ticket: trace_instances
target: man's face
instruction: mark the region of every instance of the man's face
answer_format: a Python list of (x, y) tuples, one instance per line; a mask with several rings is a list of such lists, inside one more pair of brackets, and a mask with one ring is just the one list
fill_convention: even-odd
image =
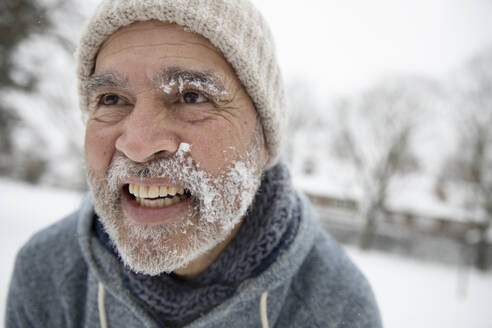
[(94, 73), (85, 87), (90, 94), (90, 111), (86, 128), (85, 153), (89, 182), (94, 198), (97, 213), (125, 263), (135, 271), (154, 275), (163, 272), (170, 272), (190, 262), (229, 238), (248, 208), (259, 185), (261, 172), (267, 156), (253, 105), (231, 67), (216, 48), (207, 39), (174, 25), (151, 21), (135, 23), (116, 32), (104, 43), (97, 57)]

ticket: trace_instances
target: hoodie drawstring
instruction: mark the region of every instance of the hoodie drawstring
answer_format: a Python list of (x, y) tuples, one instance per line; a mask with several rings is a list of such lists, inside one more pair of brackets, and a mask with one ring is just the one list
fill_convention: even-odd
[(107, 320), (104, 302), (105, 292), (103, 284), (100, 281), (98, 284), (98, 307), (100, 320), (101, 328), (107, 328)]
[(266, 291), (262, 293), (260, 301), (260, 312), (261, 318), (262, 328), (269, 328), (267, 312), (267, 300), (268, 292)]

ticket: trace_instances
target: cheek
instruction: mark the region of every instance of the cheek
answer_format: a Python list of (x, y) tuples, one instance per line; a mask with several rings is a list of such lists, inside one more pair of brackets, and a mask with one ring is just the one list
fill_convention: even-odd
[(115, 149), (114, 145), (117, 137), (117, 134), (111, 132), (110, 130), (102, 128), (102, 129), (95, 126), (89, 122), (87, 125), (85, 137), (85, 155), (86, 165), (88, 169), (105, 172), (111, 162)]
[(195, 161), (199, 163), (200, 167), (213, 174), (220, 173), (224, 167), (229, 166), (232, 161), (243, 160), (244, 155), (249, 149), (253, 137), (254, 129), (247, 124), (244, 126), (225, 124), (215, 124), (205, 129), (196, 129), (193, 138), (192, 155)]

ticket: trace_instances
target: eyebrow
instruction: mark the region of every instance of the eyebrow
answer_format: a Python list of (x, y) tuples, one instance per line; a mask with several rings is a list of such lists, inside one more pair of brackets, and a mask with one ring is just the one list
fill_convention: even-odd
[(180, 68), (182, 67), (171, 67), (163, 69), (154, 76), (154, 81), (159, 84), (160, 88), (165, 92), (169, 92), (171, 87), (177, 86), (180, 92), (182, 92), (184, 87), (190, 85), (198, 89), (202, 90), (211, 95), (221, 98), (228, 98), (228, 93), (226, 90), (223, 78), (213, 71), (208, 70), (206, 71), (202, 71)]
[(126, 88), (128, 85), (128, 79), (123, 79), (113, 73), (103, 73), (101, 74), (95, 74), (91, 76), (86, 80), (84, 84), (84, 88), (89, 95), (98, 90), (105, 88)]
[[(230, 97), (225, 87), (224, 81), (222, 77), (213, 71), (202, 71), (187, 69), (180, 67), (168, 67), (153, 75), (153, 80), (156, 85), (166, 93), (170, 92), (172, 87), (177, 87), (181, 93), (184, 88), (190, 85), (197, 89), (205, 92), (210, 95), (218, 98), (218, 100), (228, 102)], [(89, 96), (101, 89), (108, 88), (128, 88), (128, 79), (122, 78), (116, 74), (111, 72), (94, 74), (87, 79), (84, 84), (84, 88)]]

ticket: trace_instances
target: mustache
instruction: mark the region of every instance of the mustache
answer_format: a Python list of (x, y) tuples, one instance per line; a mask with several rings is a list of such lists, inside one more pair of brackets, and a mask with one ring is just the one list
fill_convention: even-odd
[(190, 156), (185, 156), (181, 153), (178, 153), (169, 158), (154, 159), (147, 162), (136, 162), (124, 156), (115, 157), (112, 161), (107, 171), (106, 175), (108, 184), (111, 189), (117, 189), (121, 186), (124, 179), (129, 177), (146, 178), (168, 178), (171, 182), (181, 184), (188, 184), (197, 180), (197, 178), (203, 178), (206, 174), (199, 169), (199, 165), (195, 163)]
[(224, 170), (220, 175), (215, 177), (211, 174), (201, 169), (198, 163), (193, 160), (190, 155), (183, 152), (178, 151), (175, 155), (169, 158), (163, 158), (150, 161), (143, 163), (135, 162), (123, 156), (114, 158), (108, 169), (107, 174), (106, 184), (111, 193), (116, 197), (119, 196), (121, 188), (124, 184), (123, 180), (128, 177), (147, 178), (166, 178), (170, 183), (182, 186), (187, 192), (203, 205), (212, 205), (216, 204), (226, 190), (234, 186), (229, 182), (223, 185), (224, 182), (230, 180), (228, 170)]

